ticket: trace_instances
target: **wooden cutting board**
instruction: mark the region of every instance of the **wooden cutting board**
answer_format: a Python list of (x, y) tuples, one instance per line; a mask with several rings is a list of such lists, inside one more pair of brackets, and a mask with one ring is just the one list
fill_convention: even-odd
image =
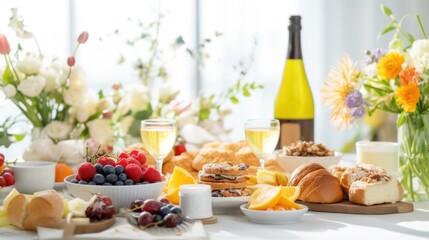
[(87, 224), (77, 224), (73, 223), (65, 224), (64, 229), (64, 236), (70, 236), (74, 234), (80, 234), (93, 233), (100, 232), (107, 229), (112, 226), (115, 222), (115, 217), (109, 219), (101, 221), (89, 223)]
[(339, 213), (358, 214), (389, 214), (402, 213), (413, 212), (414, 208), (412, 203), (401, 202), (375, 205), (371, 206), (366, 206), (355, 204), (350, 203), (350, 202), (346, 200), (338, 203), (326, 204), (316, 203), (312, 203), (297, 201), (297, 203), (305, 205), (309, 208), (310, 211), (325, 212)]

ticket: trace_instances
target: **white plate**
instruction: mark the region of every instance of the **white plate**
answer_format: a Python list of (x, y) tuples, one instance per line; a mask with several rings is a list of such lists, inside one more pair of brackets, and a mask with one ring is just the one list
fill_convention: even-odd
[(264, 224), (278, 225), (294, 223), (298, 221), (308, 210), (309, 207), (299, 204), (302, 208), (298, 210), (276, 211), (253, 210), (248, 210), (248, 204), (244, 204), (240, 206), (241, 211), (253, 222)]
[(54, 185), (54, 189), (58, 189), (65, 188), (66, 187), (65, 182), (55, 182)]
[(241, 197), (211, 197), (212, 207), (213, 213), (216, 214), (226, 214), (235, 212), (239, 212), (240, 206), (245, 203), (247, 203), (250, 197), (248, 196), (243, 196)]

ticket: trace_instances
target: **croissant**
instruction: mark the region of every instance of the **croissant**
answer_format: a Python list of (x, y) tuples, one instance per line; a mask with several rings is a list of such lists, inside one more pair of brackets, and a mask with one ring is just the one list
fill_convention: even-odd
[(305, 202), (324, 203), (333, 203), (338, 202), (343, 200), (344, 195), (339, 179), (330, 174), (324, 167), (317, 163), (311, 163), (309, 164), (302, 165), (296, 169), (292, 173), (288, 183), (289, 186), (299, 186), (301, 190), (300, 197), (299, 195), (298, 199)]

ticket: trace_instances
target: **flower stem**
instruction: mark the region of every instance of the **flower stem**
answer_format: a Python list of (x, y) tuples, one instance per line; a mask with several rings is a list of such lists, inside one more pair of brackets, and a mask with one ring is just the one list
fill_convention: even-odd
[(416, 17), (418, 22), (423, 35), (426, 40), (428, 38), (424, 28), (419, 14), (416, 14)]

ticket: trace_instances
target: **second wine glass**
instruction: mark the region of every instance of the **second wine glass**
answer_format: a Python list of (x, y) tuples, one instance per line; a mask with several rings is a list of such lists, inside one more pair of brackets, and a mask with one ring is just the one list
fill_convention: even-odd
[(141, 121), (141, 137), (143, 144), (147, 149), (150, 154), (156, 159), (156, 166), (158, 171), (162, 174), (162, 166), (164, 158), (166, 157), (173, 147), (176, 137), (177, 128), (176, 127), (176, 121), (168, 119), (150, 119)]
[(260, 163), (260, 168), (265, 168), (265, 156), (272, 154), (276, 146), (279, 139), (280, 127), (279, 121), (275, 119), (253, 119), (245, 121), (245, 134), (246, 140), (248, 144), (254, 153), (258, 156)]

